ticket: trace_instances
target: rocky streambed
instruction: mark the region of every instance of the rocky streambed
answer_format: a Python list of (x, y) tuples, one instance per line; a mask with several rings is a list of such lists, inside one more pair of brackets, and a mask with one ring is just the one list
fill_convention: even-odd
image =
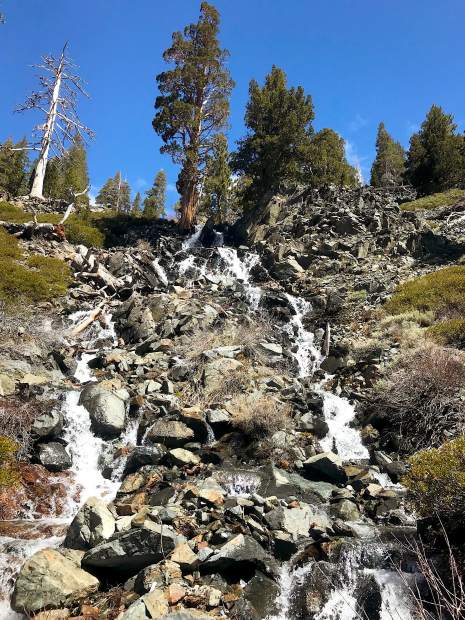
[(91, 252), (82, 246), (68, 250), (76, 278), (65, 312), (70, 330), (59, 352), (62, 372), (68, 375), (68, 389), (62, 392), (59, 409), (45, 416), (35, 456), (43, 466), (63, 479), (65, 506), (54, 520), (25, 514), (24, 522), (2, 524), (1, 554), (3, 594), (11, 593), (11, 612), (6, 602), (0, 614), (5, 619), (27, 614), (42, 618), (204, 618), (216, 617), (329, 620), (411, 618), (414, 612), (409, 590), (419, 581), (409, 543), (416, 530), (414, 518), (405, 510), (405, 496), (390, 458), (363, 443), (371, 429), (360, 429), (356, 411), (335, 368), (324, 367), (332, 346), (328, 332), (317, 328), (310, 286), (305, 298), (294, 295), (297, 282), (271, 278), (261, 255), (246, 248), (221, 247), (221, 235), (215, 235), (215, 247), (202, 247), (200, 230), (190, 241), (163, 235), (150, 247)]

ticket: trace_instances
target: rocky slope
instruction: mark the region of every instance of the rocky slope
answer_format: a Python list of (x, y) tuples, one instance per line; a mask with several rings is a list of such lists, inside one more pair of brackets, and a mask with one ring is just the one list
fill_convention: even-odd
[(247, 242), (248, 247), (221, 247), (223, 236), (208, 227), (185, 242), (168, 223), (148, 227), (137, 247), (129, 230), (121, 248), (95, 251), (56, 242), (27, 241), (28, 246), (66, 258), (72, 267), (76, 281), (62, 305), (52, 310), (62, 332), (28, 365), (29, 380), (21, 351), (2, 360), (8, 398), (22, 396), (30, 402), (55, 401), (33, 424), (31, 460), (60, 487), (61, 510), (29, 511), (16, 531), (3, 524), (2, 556), (14, 569), (3, 576), (3, 589), (8, 589), (15, 567), (28, 556), (15, 581), (11, 602), (15, 611), (41, 617), (138, 618), (303, 618), (328, 619), (364, 617), (377, 620), (395, 612), (400, 619), (413, 617), (406, 584), (415, 579), (408, 551), (400, 544), (415, 533), (415, 521), (405, 510), (405, 493), (398, 483), (399, 463), (376, 449), (376, 430), (360, 427), (351, 398), (362, 399), (395, 351), (390, 344), (376, 353), (355, 341), (368, 340), (377, 320), (373, 311), (400, 280), (433, 268), (440, 256), (457, 254), (461, 248), (445, 236), (434, 235), (417, 216), (399, 211), (395, 196), (366, 189), (337, 192), (330, 190), (277, 198), (224, 234), (226, 241)]

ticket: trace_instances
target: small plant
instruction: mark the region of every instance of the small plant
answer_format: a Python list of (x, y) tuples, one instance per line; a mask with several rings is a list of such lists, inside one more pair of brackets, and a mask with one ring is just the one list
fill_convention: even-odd
[(448, 191), (423, 197), (414, 201), (403, 203), (400, 208), (406, 211), (412, 211), (430, 209), (451, 206), (465, 197), (465, 190), (457, 189), (452, 189)]
[(462, 391), (465, 386), (465, 358), (461, 352), (430, 343), (426, 343), (413, 351), (398, 358), (384, 382), (377, 385), (377, 393), (372, 404), (373, 409), (386, 420), (390, 430), (390, 436), (400, 452), (411, 453), (417, 450), (441, 445), (445, 439), (453, 434), (461, 434), (465, 429), (465, 404), (462, 398)]
[(250, 393), (240, 394), (235, 396), (227, 403), (226, 408), (232, 415), (232, 422), (237, 428), (250, 437), (256, 439), (261, 439), (270, 437), (279, 430), (284, 430), (289, 427), (290, 421), (290, 406), (277, 400), (270, 395), (257, 392)]
[(427, 330), (427, 334), (438, 344), (449, 345), (462, 349), (465, 348), (465, 319), (457, 318), (442, 321), (432, 326)]
[(2, 436), (0, 434), (0, 487), (8, 487), (13, 486), (18, 483), (20, 479), (20, 475), (17, 468), (16, 459), (16, 454), (18, 450), (18, 445), (10, 437)]
[(463, 522), (465, 507), (465, 435), (444, 443), (441, 447), (421, 451), (409, 458), (410, 468), (408, 473), (403, 480), (403, 483), (409, 490), (417, 511), (423, 516), (437, 515), (443, 519), (459, 519)]

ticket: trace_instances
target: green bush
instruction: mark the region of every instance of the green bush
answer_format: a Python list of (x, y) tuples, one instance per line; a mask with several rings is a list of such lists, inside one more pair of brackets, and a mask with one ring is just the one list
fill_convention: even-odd
[(427, 516), (436, 514), (442, 518), (448, 518), (459, 517), (463, 522), (465, 506), (465, 435), (447, 442), (440, 447), (419, 452), (410, 458), (410, 471), (404, 478), (402, 482), (409, 490), (416, 508), (420, 515)]
[(453, 346), (459, 348), (465, 348), (465, 319), (456, 318), (458, 319), (451, 319), (442, 321), (428, 328), (426, 333), (436, 342), (440, 344)]
[(403, 210), (410, 211), (433, 209), (435, 208), (451, 206), (465, 197), (465, 190), (457, 189), (452, 189), (445, 192), (433, 194), (413, 201), (402, 204), (400, 208)]
[(8, 307), (24, 303), (35, 303), (50, 300), (58, 296), (64, 295), (71, 281), (71, 272), (68, 266), (61, 260), (54, 258), (36, 255), (31, 256), (27, 260), (21, 261), (22, 256), (16, 238), (8, 234), (0, 226), (0, 301)]
[(426, 311), (433, 311), (437, 313), (452, 312), (464, 313), (465, 309), (465, 266), (455, 266), (439, 270), (399, 285), (391, 298), (385, 305), (385, 310), (391, 314), (399, 314), (413, 310)]
[(94, 226), (86, 219), (82, 219), (78, 216), (71, 216), (65, 224), (65, 232), (67, 240), (71, 243), (78, 244), (82, 244), (91, 247), (103, 247), (105, 240), (105, 236), (99, 229)]
[[(22, 209), (8, 202), (0, 202), (0, 221), (4, 221), (21, 224), (32, 221), (33, 219), (33, 214), (22, 210)], [(62, 216), (56, 213), (37, 213), (37, 221), (40, 223), (46, 223), (57, 224), (61, 220)]]
[(5, 436), (0, 436), (0, 487), (9, 487), (18, 483), (20, 479), (20, 475), (17, 466), (16, 459), (16, 455), (18, 451), (18, 446), (15, 441)]

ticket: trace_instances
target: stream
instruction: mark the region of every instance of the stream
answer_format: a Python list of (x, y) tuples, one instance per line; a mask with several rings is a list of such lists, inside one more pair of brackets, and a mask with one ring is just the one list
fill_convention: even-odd
[[(63, 541), (65, 526), (69, 524), (81, 505), (92, 495), (110, 501), (116, 495), (124, 467), (124, 456), (117, 462), (111, 479), (104, 478), (100, 468), (101, 458), (108, 446), (105, 441), (93, 435), (88, 411), (79, 404), (81, 386), (94, 380), (89, 364), (96, 354), (96, 343), (104, 339), (115, 345), (117, 341), (110, 315), (101, 323), (95, 322), (88, 330), (85, 341), (80, 343), (84, 348), (75, 373), (76, 388), (65, 393), (63, 403), (63, 413), (65, 420), (64, 438), (73, 463), (67, 488), (66, 508), (59, 517), (45, 520), (26, 513), (21, 520), (0, 523), (0, 532), (9, 532), (0, 538), (0, 620), (12, 620), (24, 617), (11, 611), (8, 601), (16, 574), (24, 560), (43, 547), (56, 547)], [(381, 598), (378, 616), (365, 616), (379, 620), (407, 620), (412, 618), (412, 610), (408, 603), (406, 580), (394, 568), (389, 560), (390, 546), (380, 541), (380, 535), (375, 526), (359, 523), (360, 538), (346, 547), (338, 566), (338, 580), (328, 582), (329, 597), (323, 608), (316, 617), (317, 620), (350, 620), (363, 617), (357, 608), (355, 592), (363, 580), (376, 581)], [(324, 400), (324, 415), (330, 431), (320, 444), (326, 452), (335, 449), (344, 461), (368, 461), (368, 451), (362, 443), (360, 432), (351, 426), (356, 412), (349, 401), (324, 389), (324, 381), (314, 387)], [(321, 352), (314, 346), (314, 334), (305, 327), (305, 320), (312, 307), (306, 300), (286, 294), (286, 298), (292, 313), (291, 319), (283, 328), (293, 343), (293, 354), (300, 378), (310, 377), (322, 361)], [(217, 235), (218, 245), (214, 250), (218, 257), (216, 273), (210, 274), (220, 279), (225, 277), (241, 284), (246, 299), (253, 312), (259, 308), (263, 290), (254, 284), (252, 272), (260, 257), (250, 251), (240, 258), (236, 249), (221, 246), (221, 237)], [(282, 564), (279, 582), (279, 591), (275, 603), (276, 613), (267, 620), (299, 620), (292, 604), (307, 580), (319, 567), (311, 560), (302, 566), (294, 566), (291, 562)], [(195, 250), (201, 232), (198, 228), (194, 235), (183, 244), (183, 253), (188, 252), (188, 257), (177, 263), (177, 273), (186, 276), (190, 270), (196, 270), (196, 277), (206, 276), (206, 262), (198, 266)], [(256, 491), (256, 480), (239, 473), (224, 482), (230, 496), (248, 496)], [(118, 445), (136, 444), (138, 421), (129, 421), (128, 426)], [(87, 313), (76, 313), (69, 318), (73, 326), (84, 319)], [(158, 269), (168, 283), (168, 278), (162, 266), (155, 260)], [(385, 485), (389, 483), (387, 477), (379, 476)]]

